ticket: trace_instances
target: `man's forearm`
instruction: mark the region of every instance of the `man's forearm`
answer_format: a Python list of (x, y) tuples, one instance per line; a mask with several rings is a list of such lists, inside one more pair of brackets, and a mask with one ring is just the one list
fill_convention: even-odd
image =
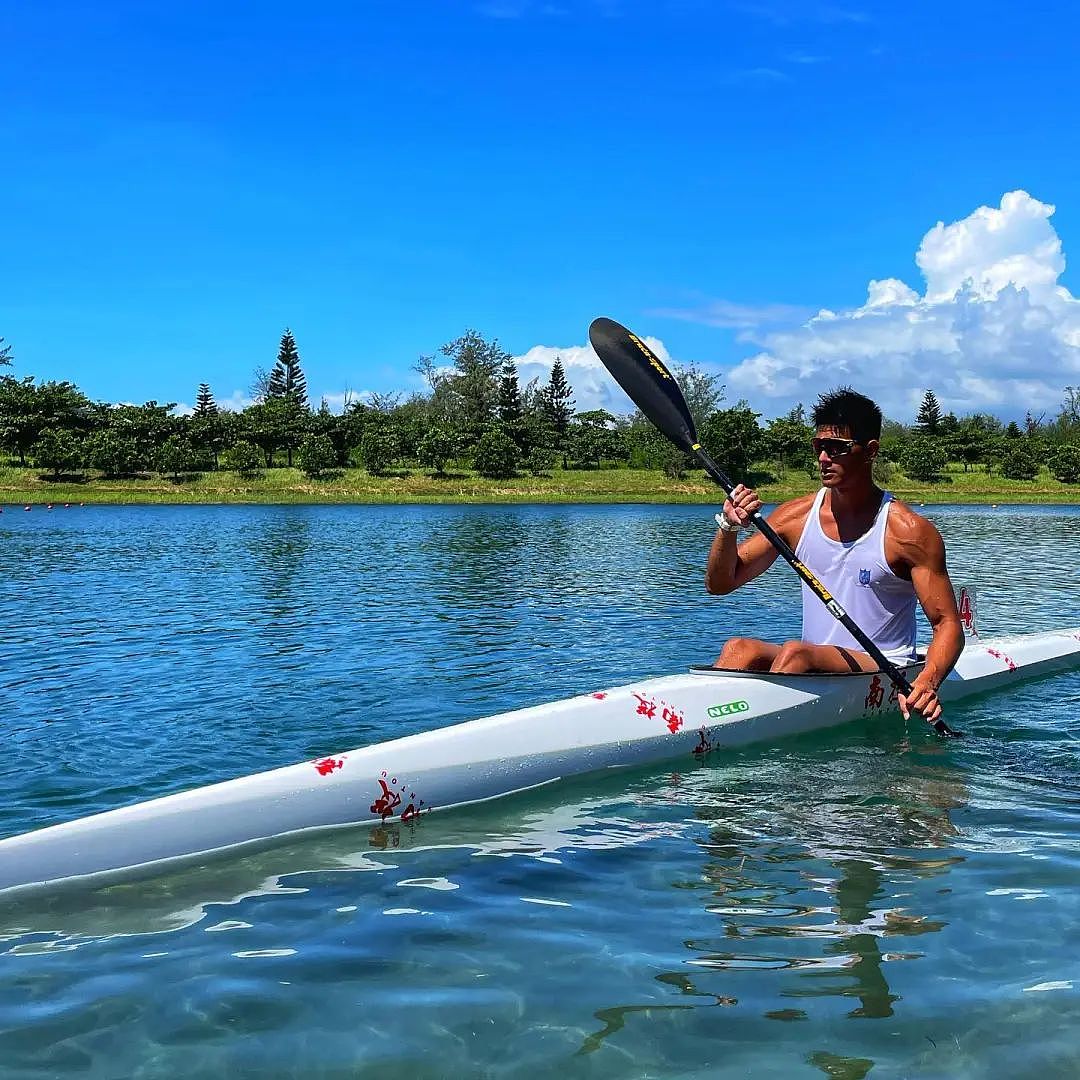
[(931, 642), (927, 650), (927, 657), (923, 675), (931, 681), (935, 689), (941, 684), (955, 665), (964, 648), (965, 643), (963, 630), (959, 620), (948, 619), (934, 628)]
[(707, 591), (712, 594), (727, 594), (735, 588), (735, 575), (738, 564), (738, 536), (734, 533), (718, 530), (709, 553), (707, 564), (705, 581)]

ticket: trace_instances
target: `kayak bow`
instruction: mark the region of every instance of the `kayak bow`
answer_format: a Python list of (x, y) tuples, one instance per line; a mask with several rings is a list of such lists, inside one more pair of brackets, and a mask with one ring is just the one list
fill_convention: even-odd
[[(301, 832), (363, 823), (419, 825), (427, 813), (501, 797), (583, 773), (682, 759), (687, 764), (726, 749), (897, 712), (896, 693), (886, 672), (784, 676), (696, 667), (682, 673), (479, 719), (120, 808), (0, 840), (0, 891), (35, 888), (76, 879), (106, 880), (137, 875), (227, 849), (258, 847)], [(946, 702), (1024, 678), (1080, 665), (1080, 629), (971, 641), (939, 693)], [(904, 671), (912, 677), (920, 669), (915, 663)]]

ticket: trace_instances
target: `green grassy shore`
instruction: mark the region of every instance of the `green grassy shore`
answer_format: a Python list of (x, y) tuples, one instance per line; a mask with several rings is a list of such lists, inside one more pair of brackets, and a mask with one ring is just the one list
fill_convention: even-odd
[[(1, 505), (64, 503), (143, 504), (174, 503), (642, 503), (716, 503), (720, 492), (701, 472), (690, 471), (683, 480), (671, 480), (657, 471), (607, 468), (589, 471), (554, 470), (549, 476), (520, 476), (507, 480), (490, 480), (462, 471), (439, 477), (414, 469), (376, 477), (356, 468), (326, 479), (312, 480), (296, 469), (277, 468), (246, 480), (231, 472), (205, 473), (178, 481), (159, 475), (120, 479), (52, 480), (34, 468), (0, 467), (0, 501)], [(1015, 503), (1080, 503), (1080, 485), (1065, 485), (1053, 479), (1045, 469), (1034, 481), (1014, 481), (951, 467), (942, 481), (932, 484), (916, 483), (896, 472), (886, 486), (904, 500), (917, 504), (950, 503), (992, 504)], [(766, 475), (753, 478), (765, 502), (774, 503), (814, 490), (816, 483), (804, 473), (789, 471), (781, 481)]]

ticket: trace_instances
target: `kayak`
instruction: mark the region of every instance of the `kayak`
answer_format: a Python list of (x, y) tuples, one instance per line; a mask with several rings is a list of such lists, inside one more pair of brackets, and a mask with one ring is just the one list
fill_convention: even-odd
[[(105, 882), (149, 873), (226, 850), (251, 849), (311, 831), (362, 824), (397, 824), (419, 829), (428, 814), (537, 788), (570, 776), (668, 761), (706, 761), (724, 750), (898, 712), (896, 692), (883, 672), (783, 676), (692, 666), (686, 673), (652, 679), (474, 720), (119, 808), (0, 840), (0, 893), (82, 881)], [(938, 693), (944, 702), (1008, 686), (1021, 679), (1080, 666), (1080, 628), (989, 639), (973, 638)], [(913, 679), (921, 665), (912, 661), (903, 672)]]

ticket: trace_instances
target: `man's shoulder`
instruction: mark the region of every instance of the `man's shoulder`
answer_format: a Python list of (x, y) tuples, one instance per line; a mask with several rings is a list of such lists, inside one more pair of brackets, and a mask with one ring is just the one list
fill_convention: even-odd
[(940, 533), (931, 521), (902, 500), (893, 497), (887, 524), (888, 537), (905, 548), (914, 547), (918, 548), (935, 547), (942, 543)]
[(807, 495), (795, 497), (780, 504), (769, 516), (769, 522), (784, 538), (788, 543), (794, 546), (817, 496), (815, 492)]
[(817, 497), (819, 493), (815, 491), (804, 495), (797, 496), (778, 505), (774, 513), (778, 513), (782, 512), (793, 515), (807, 513)]
[(927, 527), (934, 528), (931, 522), (924, 516), (920, 514), (910, 505), (890, 493), (891, 504), (888, 522), (889, 528), (897, 527), (912, 530), (922, 529)]
[(770, 516), (770, 520), (780, 523), (788, 523), (805, 519), (817, 497), (818, 492), (812, 492), (806, 495), (797, 496), (778, 505)]

